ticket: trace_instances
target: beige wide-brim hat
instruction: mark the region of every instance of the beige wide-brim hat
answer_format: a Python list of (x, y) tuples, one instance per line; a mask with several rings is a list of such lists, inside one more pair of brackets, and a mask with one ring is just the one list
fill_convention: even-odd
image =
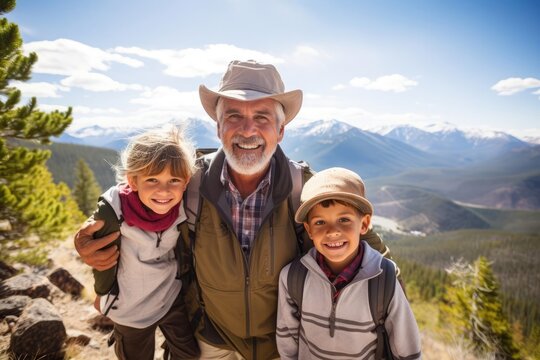
[(373, 214), (373, 206), (365, 196), (365, 188), (364, 183), (359, 175), (352, 171), (344, 168), (335, 167), (324, 170), (317, 173), (305, 183), (302, 191), (300, 200), (301, 204), (295, 215), (295, 221), (299, 223), (307, 221), (306, 217), (311, 209), (317, 204), (325, 200), (340, 200), (350, 204), (358, 209), (364, 214)]
[(216, 107), (219, 96), (220, 97), (244, 101), (250, 101), (268, 98), (274, 99), (283, 105), (285, 116), (284, 125), (290, 122), (298, 113), (302, 104), (303, 95), (301, 90), (294, 90), (285, 92), (283, 81), (275, 67), (270, 64), (263, 64), (250, 60), (245, 62), (236, 60), (230, 63), (221, 81), (219, 89), (217, 92), (210, 90), (205, 85), (200, 85), (199, 90), (200, 99), (204, 109), (213, 120), (218, 121), (216, 111)]

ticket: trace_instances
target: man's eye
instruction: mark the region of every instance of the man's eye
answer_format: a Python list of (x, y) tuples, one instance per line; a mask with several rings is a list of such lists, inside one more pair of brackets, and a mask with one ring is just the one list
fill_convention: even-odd
[(243, 118), (239, 115), (241, 114), (230, 114), (227, 118), (227, 120), (233, 122), (237, 122), (241, 120)]
[(255, 119), (257, 122), (264, 123), (269, 121), (269, 119), (265, 116), (256, 116)]

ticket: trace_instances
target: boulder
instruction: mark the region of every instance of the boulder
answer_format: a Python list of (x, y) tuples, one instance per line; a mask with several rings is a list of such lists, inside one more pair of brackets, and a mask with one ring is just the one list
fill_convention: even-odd
[(86, 346), (90, 343), (91, 339), (91, 336), (83, 332), (75, 330), (68, 330), (67, 332), (67, 336), (66, 345), (76, 344), (80, 346)]
[(22, 313), (24, 309), (32, 299), (30, 297), (23, 295), (15, 295), (0, 300), (0, 320), (5, 318), (7, 316), (13, 315), (18, 317)]
[(55, 307), (46, 299), (38, 298), (32, 300), (22, 313), (13, 329), (10, 344), (10, 350), (16, 358), (27, 359), (53, 359), (60, 358), (63, 346), (67, 336), (65, 327), (63, 322)]
[(0, 261), (0, 280), (4, 280), (13, 276), (17, 273), (17, 270), (13, 267), (9, 265), (2, 261)]
[(64, 292), (70, 294), (75, 297), (80, 297), (84, 286), (69, 273), (66, 269), (62, 268), (57, 268), (48, 275), (47, 277), (51, 283), (55, 285), (59, 288)]
[(0, 298), (4, 298), (15, 295), (25, 295), (34, 298), (47, 298), (51, 291), (51, 285), (47, 278), (43, 276), (32, 274), (20, 274), (7, 279), (0, 283)]
[(10, 222), (7, 220), (4, 219), (0, 220), (0, 232), (8, 232), (12, 231), (12, 227)]

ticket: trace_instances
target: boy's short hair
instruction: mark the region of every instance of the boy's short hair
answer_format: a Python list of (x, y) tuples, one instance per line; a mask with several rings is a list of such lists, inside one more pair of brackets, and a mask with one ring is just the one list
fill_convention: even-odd
[(317, 173), (305, 183), (300, 197), (301, 204), (295, 215), (295, 221), (299, 223), (304, 222), (310, 210), (317, 204), (325, 200), (342, 201), (355, 207), (363, 214), (373, 215), (373, 206), (365, 196), (365, 186), (360, 176), (353, 171), (343, 168), (336, 167), (327, 169)]

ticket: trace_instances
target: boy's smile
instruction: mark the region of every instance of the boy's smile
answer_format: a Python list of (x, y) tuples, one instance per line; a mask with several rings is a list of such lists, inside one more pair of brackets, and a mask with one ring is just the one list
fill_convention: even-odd
[(308, 215), (308, 222), (304, 225), (318, 252), (324, 256), (327, 263), (334, 273), (338, 274), (354, 259), (357, 254), (360, 241), (360, 236), (367, 232), (370, 222), (371, 215), (361, 215), (359, 211), (352, 206), (348, 206), (334, 201), (325, 207), (320, 203), (314, 206), (311, 209)]

